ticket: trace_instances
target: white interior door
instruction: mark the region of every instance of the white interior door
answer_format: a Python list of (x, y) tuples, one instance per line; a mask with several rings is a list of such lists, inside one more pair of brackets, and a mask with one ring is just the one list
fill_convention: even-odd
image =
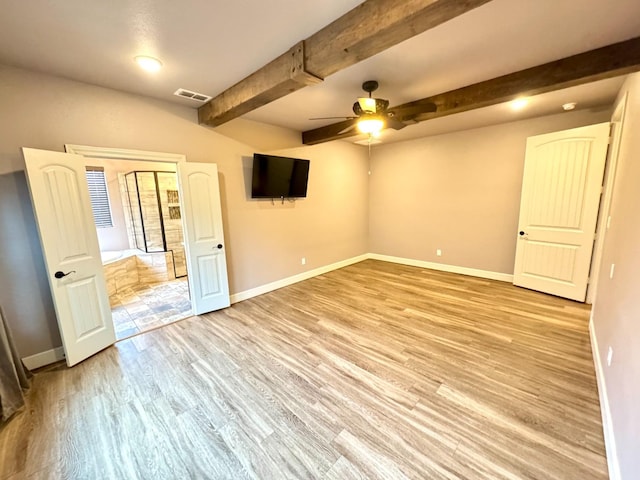
[(595, 234), (609, 134), (609, 122), (528, 138), (527, 142), (514, 275), (514, 284), (524, 287), (579, 301), (585, 300)]
[(45, 261), (49, 282), (63, 343), (67, 364), (72, 366), (114, 343), (115, 336), (95, 226), (91, 208), (85, 172), (85, 157), (78, 155), (23, 148), (29, 187)]
[(217, 165), (204, 163), (180, 163), (178, 167), (178, 177), (184, 222), (184, 233), (190, 291), (193, 310), (195, 314), (201, 314), (230, 306), (230, 302), (223, 232)]

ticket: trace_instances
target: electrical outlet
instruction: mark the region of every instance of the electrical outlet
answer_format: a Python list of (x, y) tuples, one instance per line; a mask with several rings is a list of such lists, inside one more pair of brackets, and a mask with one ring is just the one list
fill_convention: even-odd
[(441, 249), (437, 249), (436, 251), (436, 255), (440, 257), (441, 255), (442, 257), (442, 251)]
[(613, 279), (614, 275), (615, 268), (615, 264), (611, 264), (610, 271), (610, 279)]
[(306, 258), (304, 257), (302, 257), (301, 261), (301, 265), (306, 265)]
[(607, 366), (611, 366), (612, 361), (613, 351), (611, 346), (609, 346), (607, 356)]

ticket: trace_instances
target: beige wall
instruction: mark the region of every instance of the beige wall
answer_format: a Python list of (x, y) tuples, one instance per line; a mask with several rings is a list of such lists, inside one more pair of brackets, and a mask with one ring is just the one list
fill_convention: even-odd
[(301, 137), (300, 132), (295, 131), (282, 127), (262, 123), (242, 118), (236, 118), (216, 128), (216, 132), (240, 142), (249, 144), (261, 151), (266, 151), (280, 149), (295, 148), (300, 146), (301, 142)]
[[(311, 160), (308, 198), (283, 205), (249, 199), (247, 187), (251, 171), (250, 159), (256, 148), (223, 136), (197, 124), (196, 110), (134, 95), (8, 67), (0, 66), (0, 303), (4, 307), (22, 356), (28, 356), (60, 345), (60, 341), (24, 173), (24, 167), (20, 146), (61, 151), (66, 143), (186, 154), (188, 161), (218, 163), (229, 272), (230, 290), (234, 293), (365, 253), (367, 249), (367, 160), (364, 148), (344, 143), (296, 149), (290, 152)], [(307, 257), (307, 266), (301, 266), (300, 258)]]
[[(343, 259), (367, 253), (368, 217), (367, 213), (368, 183), (368, 163), (365, 148), (344, 142), (334, 142), (316, 146), (266, 152), (271, 154), (310, 159), (310, 166), (307, 198), (284, 203), (261, 199), (245, 202), (246, 210), (238, 211), (237, 222), (229, 222), (232, 228), (243, 220), (246, 225), (242, 241), (246, 243), (245, 275), (251, 279), (251, 288), (272, 281), (266, 270), (257, 271), (252, 265), (256, 262), (262, 262), (275, 268), (278, 263), (283, 262), (300, 271), (316, 268)], [(250, 197), (251, 172), (252, 158), (244, 158), (245, 189), (238, 195), (246, 199)], [(306, 257), (307, 267), (300, 267), (302, 257)], [(260, 233), (264, 230), (270, 231), (272, 235), (265, 237)], [(295, 243), (296, 249), (284, 247)], [(278, 256), (272, 256), (273, 252), (279, 252)]]
[[(373, 147), (372, 151), (370, 193), (370, 252), (380, 254), (509, 274), (513, 273), (517, 227), (526, 140), (529, 136), (607, 121), (610, 117), (610, 112), (577, 111), (436, 136), (394, 144)], [(436, 249), (442, 249), (442, 257), (436, 257)]]
[[(599, 350), (597, 354), (603, 369), (603, 379), (606, 387), (621, 474), (621, 479), (636, 479), (640, 470), (640, 290), (640, 137), (640, 74), (634, 74), (625, 82), (619, 98), (628, 93), (627, 106), (622, 133), (619, 158), (610, 214), (611, 218), (610, 228), (606, 234), (595, 303), (592, 312), (592, 319)], [(612, 365), (607, 367), (606, 360), (609, 346), (613, 349)], [(611, 264), (615, 264), (614, 278), (609, 277)]]

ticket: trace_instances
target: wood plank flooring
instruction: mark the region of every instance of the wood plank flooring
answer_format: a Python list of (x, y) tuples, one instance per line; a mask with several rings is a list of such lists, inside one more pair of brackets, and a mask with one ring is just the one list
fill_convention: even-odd
[(224, 311), (195, 317), (125, 340), (73, 368), (58, 366), (37, 374), (29, 395), (28, 407), (0, 431), (0, 478), (5, 479), (367, 479), (607, 479), (599, 406), (588, 334), (588, 307), (499, 282), (368, 260), (232, 306)]

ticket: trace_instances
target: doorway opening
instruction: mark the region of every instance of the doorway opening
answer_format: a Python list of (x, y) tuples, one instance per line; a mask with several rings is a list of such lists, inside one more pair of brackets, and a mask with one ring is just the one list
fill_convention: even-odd
[(89, 181), (93, 208), (116, 339), (120, 340), (185, 318), (192, 315), (192, 305), (190, 300), (178, 182), (175, 164), (139, 161), (87, 158), (86, 163), (87, 172), (103, 171), (104, 197), (100, 197), (100, 192), (94, 193), (91, 188), (95, 178)]
[[(199, 315), (229, 307), (230, 300), (217, 164), (207, 163), (186, 163), (185, 155), (110, 148), (72, 145), (66, 144), (66, 153), (22, 147), (25, 169), (42, 247), (49, 283), (68, 367), (73, 366), (116, 342), (115, 328), (109, 303), (93, 209), (86, 169), (94, 159), (127, 160), (141, 160), (170, 164), (178, 175), (179, 198), (184, 236), (190, 301), (193, 313)], [(106, 182), (102, 182), (103, 198), (109, 199)], [(111, 198), (118, 198), (117, 189)], [(106, 221), (112, 227), (112, 218)], [(163, 171), (160, 167), (150, 171)]]

